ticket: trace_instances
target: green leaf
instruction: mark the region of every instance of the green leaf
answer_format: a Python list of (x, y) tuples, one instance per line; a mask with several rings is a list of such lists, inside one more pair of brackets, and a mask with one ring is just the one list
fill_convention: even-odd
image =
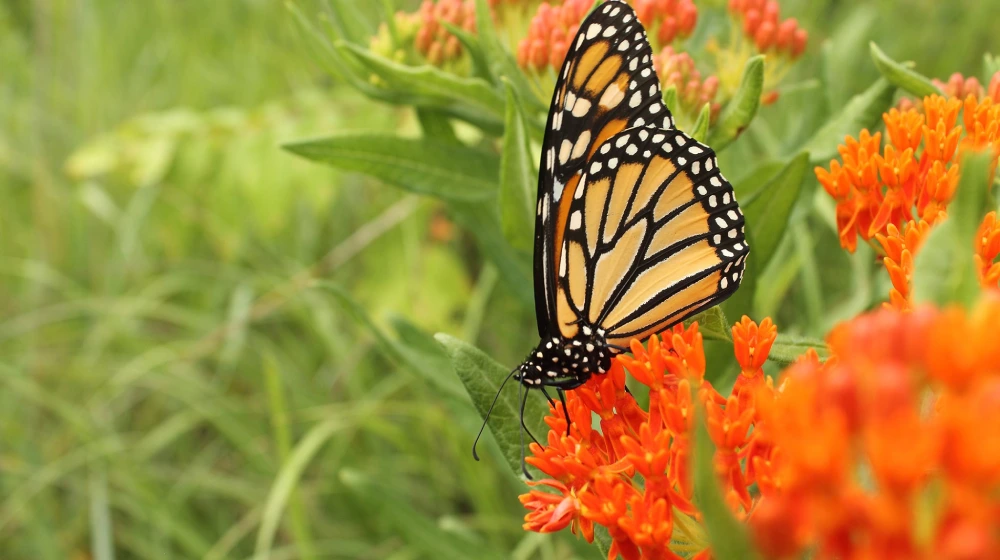
[(692, 128), (691, 136), (696, 140), (703, 142), (708, 133), (711, 114), (711, 107), (710, 103), (705, 103), (697, 118), (697, 119)]
[(743, 205), (751, 201), (753, 197), (756, 197), (764, 186), (775, 179), (778, 175), (787, 165), (787, 161), (777, 160), (769, 160), (758, 164), (753, 170), (739, 178), (731, 180), (737, 200)]
[(942, 305), (958, 302), (969, 306), (977, 299), (980, 290), (974, 264), (974, 236), (983, 217), (989, 207), (989, 195), (988, 172), (992, 157), (984, 152), (964, 155), (960, 165), (962, 171), (955, 198), (949, 206), (949, 215), (945, 222), (934, 227), (914, 258), (913, 289), (914, 302), (932, 302)]
[(852, 97), (840, 112), (834, 116), (808, 140), (800, 150), (810, 152), (814, 164), (825, 163), (837, 155), (837, 145), (841, 143), (846, 135), (857, 136), (862, 129), (872, 129), (880, 122), (882, 114), (892, 103), (895, 87), (884, 78), (879, 78), (865, 91)]
[(416, 112), (424, 137), (433, 139), (452, 144), (460, 144), (453, 127), (447, 116), (438, 110), (427, 108), (418, 108)]
[(954, 199), (948, 208), (949, 219), (955, 220), (957, 232), (966, 245), (965, 252), (972, 253), (975, 246), (974, 236), (985, 214), (991, 209), (990, 196), (990, 167), (995, 161), (989, 152), (964, 152), (960, 164), (961, 175)]
[(451, 34), (456, 36), (461, 43), (468, 54), (472, 63), (473, 75), (483, 79), (491, 83), (495, 83), (495, 78), (492, 73), (488, 60), (478, 37), (474, 34), (459, 26), (453, 24), (441, 18), (440, 22)]
[(751, 248), (745, 261), (743, 276), (739, 287), (734, 294), (721, 304), (728, 316), (740, 318), (744, 315), (753, 315), (755, 296), (758, 290), (769, 284), (765, 284), (758, 288), (758, 280), (764, 269), (759, 263), (758, 255), (755, 249), (756, 243), (753, 237), (753, 232), (749, 229), (745, 229), (746, 244)]
[(940, 95), (941, 91), (926, 77), (906, 67), (892, 59), (878, 47), (873, 40), (870, 44), (871, 56), (883, 77), (893, 85), (918, 97), (922, 97), (934, 94)]
[(533, 165), (522, 109), (513, 86), (505, 80), (507, 103), (507, 110), (500, 168), (500, 183), (499, 204), (504, 235), (516, 249), (527, 251), (531, 251), (534, 241), (534, 223), (537, 175)]
[(607, 528), (601, 525), (595, 525), (594, 537), (594, 543), (598, 548), (602, 554), (602, 558), (607, 558), (609, 552), (612, 544), (612, 540)]
[(815, 350), (821, 359), (825, 359), (829, 357), (829, 350), (825, 342), (821, 340), (812, 338), (793, 335), (782, 334), (778, 334), (767, 359), (782, 366), (786, 366), (792, 363), (800, 356), (811, 348)]
[(356, 45), (340, 42), (335, 47), (346, 57), (352, 58), (356, 66), (378, 76), (382, 81), (382, 88), (395, 92), (403, 103), (421, 106), (430, 106), (445, 110), (466, 121), (492, 131), (501, 131), (501, 120), (504, 113), (504, 100), (488, 82), (478, 78), (464, 78), (429, 65), (410, 67), (382, 57)]
[(668, 110), (674, 115), (679, 114), (679, 100), (676, 86), (672, 85), (663, 90), (663, 97), (664, 103)]
[(829, 38), (823, 41), (821, 48), (820, 67), (827, 108), (840, 108), (846, 104), (850, 96), (860, 88), (859, 84), (875, 79), (875, 74), (865, 60), (868, 55), (868, 43), (873, 34), (872, 28), (878, 20), (880, 11), (871, 3), (856, 3), (844, 16), (829, 33)]
[(399, 499), (399, 490), (389, 482), (367, 472), (353, 469), (344, 469), (337, 474), (353, 500), (359, 507), (369, 510), (367, 517), (387, 524), (391, 529), (392, 533), (406, 543), (407, 548), (414, 548), (422, 552), (418, 557), (423, 558), (482, 558), (490, 560), (499, 560), (505, 556), (480, 542), (460, 532), (447, 530), (439, 523), (435, 523), (427, 514), (414, 508), (408, 501)]
[(739, 136), (750, 123), (758, 111), (764, 83), (764, 55), (757, 55), (749, 59), (744, 68), (740, 84), (732, 99), (728, 102), (719, 117), (717, 124), (713, 127), (707, 143), (717, 152), (721, 151)]
[(329, 17), (330, 25), (335, 31), (338, 38), (351, 43), (360, 45), (365, 44), (370, 40), (374, 32), (368, 20), (358, 9), (358, 4), (350, 0), (335, 0), (329, 3), (329, 9), (326, 13)]
[(342, 169), (364, 173), (406, 190), (449, 200), (471, 201), (488, 199), (496, 195), (499, 160), (495, 155), (463, 146), (428, 139), (406, 139), (393, 136), (366, 133), (346, 134), (283, 145), (285, 149), (303, 157)]
[[(454, 369), (468, 392), (481, 416), (485, 418), (493, 400), (497, 397), (488, 425), (501, 449), (508, 464), (516, 475), (521, 475), (521, 439), (519, 389), (517, 380), (513, 380), (500, 391), (501, 386), (510, 373), (509, 369), (496, 362), (477, 348), (446, 334), (436, 334), (436, 338), (450, 358)], [(549, 408), (540, 393), (527, 395), (524, 422), (533, 435), (543, 441), (549, 430), (543, 420)], [(525, 450), (530, 438), (525, 434)]]
[[(319, 30), (306, 16), (293, 1), (284, 4), (291, 12), (295, 21), (303, 35), (303, 39), (315, 58), (322, 65), (332, 74), (348, 82), (351, 86), (368, 96), (373, 98), (395, 103), (399, 102), (398, 96), (374, 86), (363, 78), (348, 62), (338, 50), (333, 47), (326, 35)], [(341, 33), (336, 22), (327, 19), (328, 23), (334, 27), (334, 32), (347, 40), (346, 36)]]
[(750, 194), (741, 204), (745, 216), (747, 227), (751, 232), (754, 242), (750, 253), (757, 253), (757, 262), (766, 266), (775, 251), (783, 233), (787, 230), (790, 216), (797, 200), (809, 165), (809, 153), (803, 152), (791, 160), (776, 176), (755, 192)]
[(991, 79), (993, 75), (1000, 71), (1000, 56), (997, 56), (990, 53), (985, 53), (983, 61), (983, 83), (988, 83)]
[(318, 285), (331, 294), (350, 317), (374, 336), (380, 350), (390, 362), (401, 365), (420, 376), (426, 381), (441, 390), (443, 394), (453, 398), (464, 400), (466, 396), (462, 390), (455, 386), (450, 369), (450, 361), (433, 338), (401, 317), (393, 317), (391, 321), (399, 338), (394, 339), (381, 329), (369, 315), (364, 307), (355, 300), (347, 290), (332, 282), (324, 282)]
[(697, 314), (685, 321), (685, 324), (689, 324), (695, 321), (699, 323), (699, 330), (702, 334), (704, 339), (711, 340), (731, 341), (731, 326), (720, 306), (715, 306)]
[(516, 61), (497, 35), (491, 9), (488, 4), (488, 0), (475, 0), (477, 30), (484, 54), (490, 65), (491, 74), (494, 78), (494, 83), (498, 83), (502, 79), (508, 80), (517, 93), (521, 102), (527, 105), (527, 112), (531, 113), (547, 110), (548, 99), (540, 99), (525, 74), (518, 66)]
[(501, 227), (499, 213), (495, 203), (493, 200), (487, 202), (467, 203), (454, 201), (449, 205), (454, 220), (474, 236), (480, 249), (496, 266), (503, 278), (502, 284), (514, 294), (526, 307), (533, 305), (534, 296), (530, 254), (513, 248), (504, 237)]
[(695, 502), (703, 516), (703, 522), (708, 534), (713, 558), (717, 560), (749, 560), (758, 558), (745, 525), (741, 523), (733, 516), (725, 502), (716, 473), (714, 462), (715, 447), (709, 435), (705, 422), (706, 414), (703, 406), (699, 406), (697, 412), (695, 440), (694, 467)]

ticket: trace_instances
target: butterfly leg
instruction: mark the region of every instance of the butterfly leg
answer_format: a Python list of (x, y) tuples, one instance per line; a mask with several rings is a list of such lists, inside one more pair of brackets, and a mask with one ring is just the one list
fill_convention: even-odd
[[(568, 410), (563, 389), (556, 385), (556, 390), (559, 397), (567, 424), (566, 435), (569, 436), (570, 434), (571, 421), (568, 414)], [(540, 387), (544, 395), (548, 400), (553, 409), (555, 408), (555, 403), (544, 387)]]
[(568, 409), (566, 404), (565, 393), (562, 389), (557, 387), (556, 390), (561, 402), (565, 417), (567, 425), (566, 435), (569, 436), (570, 434), (571, 421), (568, 413)]
[(527, 392), (522, 400), (520, 412), (521, 420), (521, 426), (528, 435), (531, 440), (535, 443), (541, 445), (538, 441), (532, 434), (524, 422), (524, 411), (527, 398)]

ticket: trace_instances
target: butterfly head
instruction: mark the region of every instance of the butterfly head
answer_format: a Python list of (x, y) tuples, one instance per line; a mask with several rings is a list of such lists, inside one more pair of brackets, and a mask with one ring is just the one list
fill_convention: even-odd
[(522, 384), (530, 388), (547, 386), (570, 389), (580, 386), (594, 374), (603, 374), (610, 369), (612, 352), (607, 343), (603, 329), (582, 325), (575, 337), (569, 338), (557, 336), (542, 340), (519, 367), (516, 377)]

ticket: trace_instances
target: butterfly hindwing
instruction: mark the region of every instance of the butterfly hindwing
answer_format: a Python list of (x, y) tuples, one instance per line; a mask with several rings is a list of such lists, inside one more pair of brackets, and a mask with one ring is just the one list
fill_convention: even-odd
[(588, 162), (582, 180), (572, 195), (569, 217), (557, 272), (557, 322), (564, 336), (572, 335), (578, 319), (604, 328), (609, 343), (626, 346), (631, 338), (644, 338), (724, 300), (739, 286), (748, 249), (744, 234), (744, 220), (730, 184), (720, 172), (714, 151), (680, 131), (640, 127), (625, 130), (603, 143)]
[(606, 140), (626, 129), (637, 127), (674, 128), (673, 119), (663, 102), (658, 78), (653, 67), (652, 51), (644, 30), (632, 8), (620, 0), (608, 0), (596, 8), (582, 23), (560, 71), (550, 109), (541, 156), (537, 206), (534, 272), (539, 333), (543, 338), (559, 328), (555, 321), (558, 307), (555, 266), (562, 258), (562, 233), (569, 224), (571, 197), (564, 194), (574, 192), (582, 176), (585, 165)]

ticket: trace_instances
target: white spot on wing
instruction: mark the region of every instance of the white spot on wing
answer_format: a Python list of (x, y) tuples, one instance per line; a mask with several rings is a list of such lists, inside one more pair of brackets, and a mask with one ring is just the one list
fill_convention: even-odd
[(574, 146), (573, 147), (571, 157), (574, 159), (580, 158), (586, 151), (591, 141), (591, 132), (589, 129), (583, 131), (579, 136)]
[(585, 116), (590, 110), (592, 105), (590, 101), (581, 97), (577, 101), (572, 111), (573, 116), (579, 118)]
[(568, 162), (573, 148), (573, 144), (568, 140), (564, 139), (560, 146), (559, 157), (559, 163), (564, 164)]
[(582, 214), (579, 209), (571, 214), (570, 221), (570, 230), (576, 230), (580, 228), (582, 223)]

